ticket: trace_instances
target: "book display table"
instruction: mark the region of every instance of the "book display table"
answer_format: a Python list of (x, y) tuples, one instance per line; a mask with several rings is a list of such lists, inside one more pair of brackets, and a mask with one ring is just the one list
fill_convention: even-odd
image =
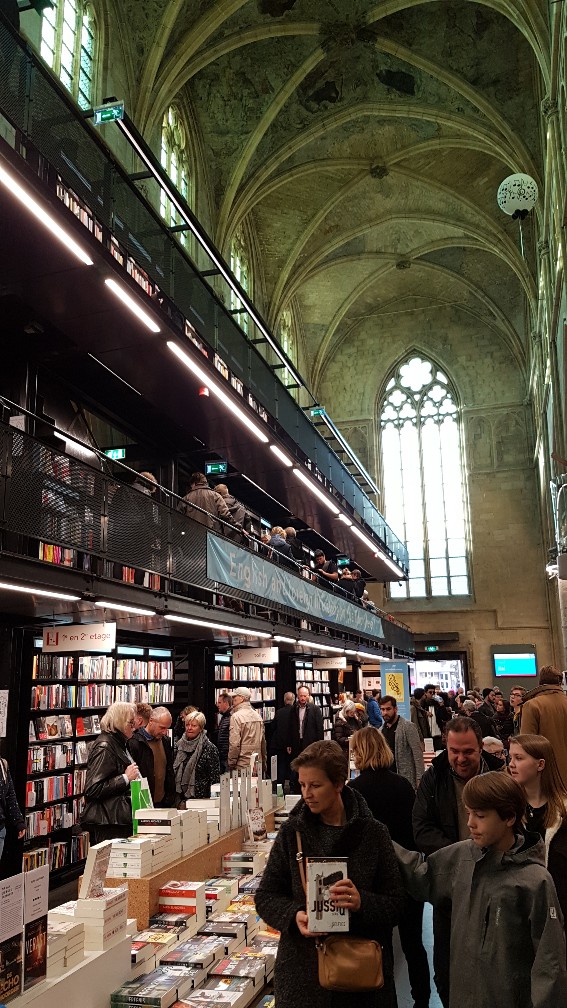
[[(241, 850), (247, 831), (247, 827), (241, 827), (220, 836), (218, 840), (196, 850), (176, 861), (172, 862), (157, 873), (140, 878), (106, 878), (105, 887), (128, 887), (128, 918), (136, 918), (139, 931), (148, 927), (150, 917), (158, 911), (159, 891), (171, 878), (193, 880), (199, 880), (219, 875), (223, 855), (231, 851)], [(269, 831), (274, 830), (274, 811), (266, 814), (266, 826)]]
[(20, 996), (9, 1001), (11, 1008), (60, 1008), (64, 1005), (80, 1005), (80, 1008), (108, 1008), (109, 1000), (109, 992), (118, 987), (130, 973), (132, 936), (127, 936), (105, 951), (87, 954), (82, 962), (61, 976), (43, 981)]

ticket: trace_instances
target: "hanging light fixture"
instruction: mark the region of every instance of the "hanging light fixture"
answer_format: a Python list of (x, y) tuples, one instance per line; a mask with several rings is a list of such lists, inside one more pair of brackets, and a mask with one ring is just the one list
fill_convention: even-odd
[(538, 185), (531, 176), (521, 173), (517, 173), (509, 176), (503, 180), (499, 187), (497, 195), (498, 205), (503, 212), (515, 219), (523, 220), (535, 206), (538, 196)]

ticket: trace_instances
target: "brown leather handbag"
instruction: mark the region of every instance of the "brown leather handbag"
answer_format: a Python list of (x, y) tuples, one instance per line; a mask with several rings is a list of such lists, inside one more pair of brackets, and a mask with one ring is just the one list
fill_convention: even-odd
[[(383, 988), (384, 980), (382, 962), (382, 949), (378, 942), (370, 939), (339, 935), (331, 935), (325, 938), (317, 939), (316, 944), (318, 959), (318, 978), (320, 986), (326, 990), (346, 992), (361, 992)], [(297, 859), (303, 890), (307, 893), (304, 860), (301, 836), (296, 831), (297, 845)]]

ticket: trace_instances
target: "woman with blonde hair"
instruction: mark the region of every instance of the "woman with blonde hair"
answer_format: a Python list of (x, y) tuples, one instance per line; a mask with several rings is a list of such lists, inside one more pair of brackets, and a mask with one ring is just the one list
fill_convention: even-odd
[(554, 881), (564, 919), (567, 919), (567, 791), (560, 776), (554, 751), (550, 741), (542, 735), (525, 733), (510, 737), (509, 763), (508, 772), (523, 789), (528, 803), (525, 820), (526, 831), (539, 833), (545, 843), (546, 866)]
[(367, 723), (367, 717), (363, 708), (357, 709), (355, 702), (351, 700), (347, 700), (335, 717), (331, 734), (333, 740), (337, 742), (346, 753), (348, 753), (350, 737)]
[[(386, 825), (393, 840), (407, 849), (416, 850), (412, 826), (412, 811), (415, 798), (414, 790), (408, 779), (390, 770), (394, 760), (393, 754), (381, 732), (370, 725), (355, 732), (350, 739), (351, 756), (360, 775), (348, 783), (364, 797), (374, 817)], [(430, 995), (430, 974), (427, 954), (422, 941), (423, 903), (415, 900), (408, 896), (398, 925), (400, 941), (407, 963), (414, 1008), (428, 1008)]]
[(107, 710), (100, 722), (101, 732), (89, 748), (85, 784), (85, 806), (81, 816), (81, 825), (89, 831), (92, 843), (99, 843), (105, 840), (129, 837), (132, 832), (132, 813), (130, 793), (130, 782), (139, 777), (139, 769), (128, 749), (128, 744), (137, 726), (136, 706), (123, 702), (115, 702)]

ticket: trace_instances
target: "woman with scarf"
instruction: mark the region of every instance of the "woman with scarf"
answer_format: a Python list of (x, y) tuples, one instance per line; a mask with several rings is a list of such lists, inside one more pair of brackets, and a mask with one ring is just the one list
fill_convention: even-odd
[(174, 769), (176, 785), (176, 804), (178, 808), (185, 808), (188, 800), (196, 798), (210, 798), (212, 785), (220, 781), (220, 763), (218, 750), (209, 739), (205, 730), (206, 720), (204, 714), (199, 711), (192, 711), (185, 717), (185, 732), (178, 742), (174, 763)]

